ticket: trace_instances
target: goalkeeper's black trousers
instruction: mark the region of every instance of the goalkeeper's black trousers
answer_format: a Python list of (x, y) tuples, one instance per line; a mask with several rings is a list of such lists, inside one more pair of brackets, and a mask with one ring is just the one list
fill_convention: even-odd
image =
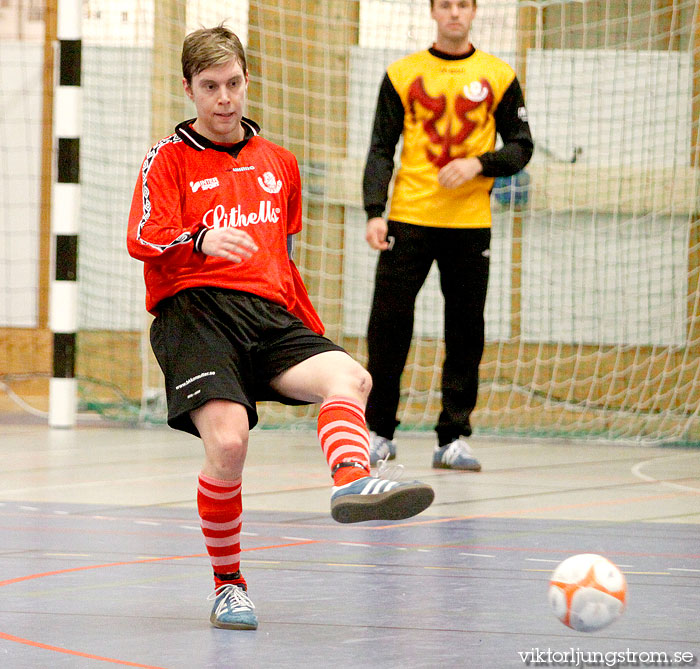
[(405, 366), (413, 334), (415, 304), (416, 298), (427, 277), (433, 262), (437, 262), (444, 301), (444, 331), (445, 353), (442, 372), (442, 409), (435, 429), (441, 446), (461, 436), (469, 436), (472, 432), (470, 416), (476, 404), (478, 391), (478, 370), (484, 346), (484, 313), (489, 271), (491, 228), (437, 228), (390, 221), (388, 235), (392, 247), (380, 253), (377, 265), (374, 294), (368, 329), (368, 369), (374, 381), (368, 400), (366, 417), (369, 429), (384, 437), (392, 439), (398, 423), (401, 376)]

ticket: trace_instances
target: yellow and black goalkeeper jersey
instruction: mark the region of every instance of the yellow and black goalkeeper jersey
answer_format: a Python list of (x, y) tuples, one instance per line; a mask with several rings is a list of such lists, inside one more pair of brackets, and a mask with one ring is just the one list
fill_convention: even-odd
[[(501, 59), (476, 49), (459, 56), (447, 55), (432, 48), (401, 59), (389, 66), (380, 90), (371, 143), (363, 180), (364, 207), (369, 217), (383, 215), (394, 166), (394, 152), (402, 133), (404, 138), (400, 167), (396, 176), (388, 217), (393, 220), (426, 226), (465, 228), (489, 227), (491, 223), (490, 194), (494, 177), (511, 175), (524, 168), (532, 154), (533, 144), (521, 89), (513, 69)], [(478, 156), (483, 166), (483, 174), (455, 189), (444, 189), (437, 181), (438, 170), (453, 159)], [(503, 141), (503, 147), (495, 151), (497, 132)]]

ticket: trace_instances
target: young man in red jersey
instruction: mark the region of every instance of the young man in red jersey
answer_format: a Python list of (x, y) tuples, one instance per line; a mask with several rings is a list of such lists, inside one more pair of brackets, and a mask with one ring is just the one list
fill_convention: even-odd
[(230, 629), (255, 629), (258, 621), (240, 569), (241, 496), (242, 476), (250, 430), (257, 422), (256, 401), (274, 399), (287, 403), (319, 403), (318, 437), (333, 477), (330, 513), (340, 522), (406, 518), (422, 511), (433, 501), (433, 489), (419, 482), (401, 483), (370, 476), (369, 439), (363, 411), (371, 383), (370, 375), (340, 347), (321, 335), (324, 328), (310, 301), (298, 271), (288, 254), (288, 237), (300, 231), (302, 217), (300, 176), (296, 158), (288, 151), (260, 137), (258, 125), (244, 116), (248, 76), (245, 53), (238, 38), (224, 26), (192, 32), (183, 43), (182, 59), (184, 91), (196, 106), (197, 118), (178, 124), (175, 133), (157, 143), (148, 153), (141, 167), (130, 211), (127, 240), (130, 255), (144, 262), (147, 309), (156, 316), (151, 329), (152, 347), (165, 376), (169, 426), (201, 437), (206, 458), (198, 481), (197, 504), (215, 583), (212, 625)]
[[(482, 468), (467, 439), (472, 433), (470, 417), (477, 400), (479, 366), (484, 346), (484, 311), (489, 271), (491, 214), (490, 193), (495, 177), (513, 175), (525, 167), (534, 150), (522, 93), (513, 69), (501, 60), (472, 46), (469, 31), (476, 14), (476, 0), (431, 0), (431, 15), (436, 24), (437, 39), (430, 49), (414, 53), (390, 65), (381, 85), (363, 183), (365, 210), (367, 214), (366, 240), (372, 248), (380, 251), (368, 331), (368, 370), (375, 382), (368, 398), (366, 415), (371, 433), (371, 463), (396, 456), (395, 432), (400, 394), (400, 381), (412, 338), (415, 299), (435, 261), (438, 265), (445, 306), (445, 356), (442, 373), (442, 409), (436, 426), (437, 440), (432, 456), (432, 467), (476, 472)], [(397, 142), (403, 134), (401, 165), (397, 172), (387, 221), (384, 217)], [(495, 150), (497, 133), (503, 141), (502, 148)]]

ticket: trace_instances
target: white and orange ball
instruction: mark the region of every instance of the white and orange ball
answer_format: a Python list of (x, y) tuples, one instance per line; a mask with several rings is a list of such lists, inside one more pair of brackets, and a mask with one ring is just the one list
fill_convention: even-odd
[(558, 565), (551, 577), (548, 595), (550, 605), (556, 617), (566, 625), (577, 631), (590, 632), (600, 630), (614, 622), (623, 612), (626, 605), (627, 587), (625, 578), (617, 566), (607, 559), (597, 554), (580, 554), (568, 558)]

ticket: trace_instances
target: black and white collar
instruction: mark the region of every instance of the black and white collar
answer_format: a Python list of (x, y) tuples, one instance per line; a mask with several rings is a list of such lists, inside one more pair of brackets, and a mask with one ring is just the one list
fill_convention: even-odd
[(251, 138), (259, 134), (260, 128), (257, 123), (243, 116), (241, 120), (241, 125), (244, 131), (244, 138), (239, 142), (229, 145), (218, 144), (208, 139), (196, 131), (192, 127), (197, 118), (190, 119), (182, 122), (176, 126), (175, 133), (190, 147), (201, 152), (206, 149), (211, 149), (231, 154), (235, 159), (240, 152)]

